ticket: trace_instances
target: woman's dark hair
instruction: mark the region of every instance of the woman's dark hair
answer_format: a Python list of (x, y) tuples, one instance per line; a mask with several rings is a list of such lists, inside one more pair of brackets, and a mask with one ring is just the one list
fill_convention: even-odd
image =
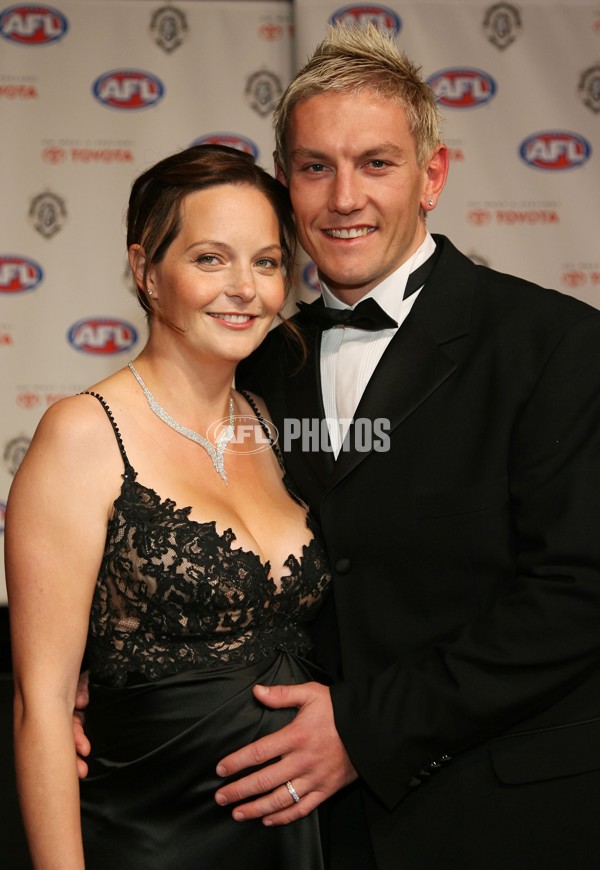
[(165, 158), (141, 174), (132, 185), (127, 214), (127, 247), (136, 243), (142, 246), (145, 254), (142, 287), (136, 285), (139, 302), (149, 315), (152, 311), (145, 291), (149, 267), (160, 262), (181, 229), (181, 205), (186, 196), (193, 192), (221, 185), (231, 184), (255, 188), (264, 194), (273, 208), (278, 220), (286, 291), (290, 289), (296, 250), (296, 235), (292, 211), (287, 188), (259, 166), (251, 155), (235, 149), (216, 144), (193, 146)]

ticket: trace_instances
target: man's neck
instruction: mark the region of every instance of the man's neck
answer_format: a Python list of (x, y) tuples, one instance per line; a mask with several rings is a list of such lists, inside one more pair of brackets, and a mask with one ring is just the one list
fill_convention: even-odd
[[(427, 231), (420, 242), (405, 260), (394, 269), (391, 273), (387, 274), (365, 286), (355, 287), (342, 287), (330, 284), (325, 277), (320, 276), (321, 284), (325, 286), (326, 290), (325, 297), (325, 304), (331, 304), (331, 297), (335, 297), (335, 299), (343, 305), (353, 307), (364, 298), (369, 295), (372, 295), (374, 290), (382, 284), (392, 275), (401, 270), (403, 265), (413, 258), (416, 253), (424, 246), (427, 241), (432, 248), (436, 247)], [(412, 266), (411, 270), (420, 264), (420, 260), (417, 260), (416, 264)]]

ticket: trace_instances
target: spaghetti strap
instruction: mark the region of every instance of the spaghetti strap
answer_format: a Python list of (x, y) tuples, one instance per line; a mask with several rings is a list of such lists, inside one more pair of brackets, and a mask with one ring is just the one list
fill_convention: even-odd
[(239, 391), (244, 397), (250, 406), (256, 417), (269, 443), (275, 454), (281, 469), (285, 472), (285, 468), (282, 455), (279, 447), (276, 441), (273, 437), (269, 427), (264, 417), (250, 394), (244, 389), (240, 389)]
[(250, 406), (269, 442), (278, 462), (283, 475), (283, 482), (293, 500), (307, 511), (309, 517), (310, 513), (308, 506), (304, 500), (300, 495), (295, 484), (287, 472), (284, 461), (283, 455), (276, 439), (273, 438), (271, 431), (264, 417), (250, 394), (244, 389), (238, 390), (244, 397)]
[(103, 408), (111, 424), (118, 444), (125, 468), (125, 477), (134, 479), (136, 474), (127, 456), (120, 431), (115, 421), (112, 413), (107, 403), (101, 395), (92, 391), (83, 391), (81, 394), (91, 395), (99, 401)]

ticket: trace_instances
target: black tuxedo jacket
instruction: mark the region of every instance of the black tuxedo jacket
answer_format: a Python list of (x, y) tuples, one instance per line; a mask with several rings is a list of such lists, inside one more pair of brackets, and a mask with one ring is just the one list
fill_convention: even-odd
[[(327, 607), (317, 629), (317, 655), (330, 664), (337, 659), (337, 677), (331, 691), (338, 731), (360, 776), (358, 785), (332, 801), (334, 838), (331, 865), (349, 868), (499, 870), (582, 870), (596, 866), (600, 853), (597, 817), (600, 810), (600, 312), (572, 298), (472, 263), (443, 237), (435, 237), (442, 250), (434, 272), (379, 363), (354, 417), (363, 420), (336, 461), (310, 434), (323, 417), (319, 368), (319, 334), (314, 327), (305, 330), (309, 359), (300, 367), (297, 348), (277, 329), (239, 370), (238, 383), (263, 395), (278, 431), (288, 471), (321, 523), (332, 566), (336, 634)], [(359, 829), (349, 808), (359, 793), (371, 846), (345, 848)], [(366, 444), (364, 421), (379, 421), (389, 436), (389, 449)], [(296, 432), (304, 420), (304, 439), (291, 436)]]

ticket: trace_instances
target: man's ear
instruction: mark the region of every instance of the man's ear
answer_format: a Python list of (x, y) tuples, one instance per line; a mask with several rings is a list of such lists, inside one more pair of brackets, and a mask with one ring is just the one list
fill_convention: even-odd
[(429, 211), (434, 208), (445, 185), (449, 168), (449, 155), (447, 145), (441, 144), (434, 151), (425, 169), (426, 173), (426, 177), (421, 202), (421, 206), (425, 212)]
[(278, 158), (277, 152), (273, 152), (273, 156), (275, 172), (275, 178), (287, 187), (288, 185), (287, 178), (283, 168)]

